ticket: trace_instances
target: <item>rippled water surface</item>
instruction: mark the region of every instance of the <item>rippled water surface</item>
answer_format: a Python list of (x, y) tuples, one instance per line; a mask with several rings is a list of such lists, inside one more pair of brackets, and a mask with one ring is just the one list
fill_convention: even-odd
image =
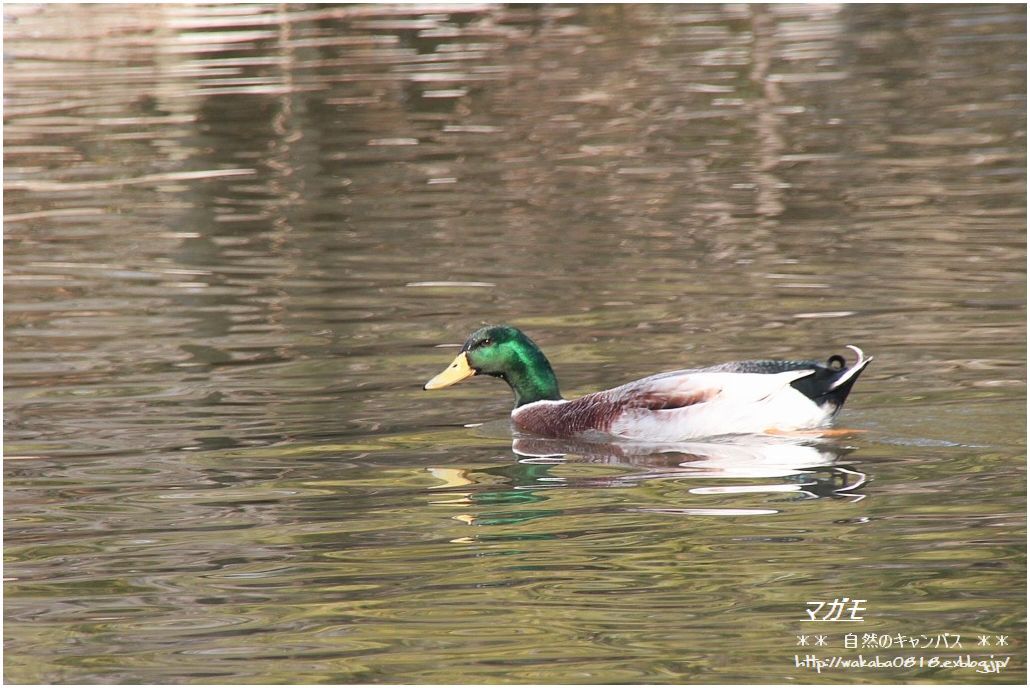
[[(10, 682), (651, 682), (1025, 682), (1025, 265), (1025, 10), (1024, 6), (595, 6), (11, 5), (5, 6), (5, 463), (5, 679)], [(548, 352), (567, 394), (586, 393), (662, 370), (754, 357), (824, 357), (853, 342), (875, 356), (838, 422), (855, 433), (821, 441), (704, 442), (672, 447), (577, 446), (510, 437), (510, 394), (499, 381), (478, 379), (434, 394), (420, 389), (475, 326), (496, 320), (523, 326)], [(862, 622), (804, 622), (812, 602), (863, 599)], [(799, 662), (857, 655), (917, 659), (915, 666), (823, 670)], [(935, 664), (967, 656), (1009, 661), (997, 674)]]

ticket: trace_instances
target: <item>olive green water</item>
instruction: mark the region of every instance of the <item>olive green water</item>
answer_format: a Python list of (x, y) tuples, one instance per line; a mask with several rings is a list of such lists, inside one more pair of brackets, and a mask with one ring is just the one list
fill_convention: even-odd
[[(5, 518), (4, 677), (8, 682), (261, 683), (297, 682), (590, 683), (818, 682), (1025, 683), (1026, 492), (1025, 11), (1024, 6), (436, 6), (5, 6)], [(567, 395), (589, 392), (663, 370), (755, 357), (826, 357), (853, 342), (875, 356), (838, 422), (857, 433), (821, 442), (696, 443), (675, 447), (586, 447), (513, 440), (505, 422), (512, 398), (500, 381), (479, 379), (434, 394), (420, 390), (471, 330), (493, 320), (521, 325), (549, 354)], [(812, 603), (862, 599), (859, 621), (805, 621)], [(814, 669), (810, 660), (859, 657), (899, 666)], [(1000, 670), (945, 665), (995, 659)]]

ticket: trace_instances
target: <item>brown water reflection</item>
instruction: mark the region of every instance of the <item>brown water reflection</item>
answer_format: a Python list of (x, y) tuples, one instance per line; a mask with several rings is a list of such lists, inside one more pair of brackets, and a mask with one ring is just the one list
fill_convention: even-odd
[[(5, 679), (16, 682), (1022, 682), (1025, 678), (1025, 7), (1017, 5), (590, 6), (177, 5), (5, 5)], [(569, 395), (597, 390), (659, 371), (757, 357), (821, 357), (851, 342), (876, 356), (840, 419), (860, 431), (841, 444), (730, 447), (692, 446), (628, 456), (626, 448), (549, 447), (550, 462), (512, 450), (504, 385), (479, 381), (429, 399), (418, 385), (437, 369), (442, 351), (484, 320), (518, 323), (546, 349)], [(868, 598), (866, 633), (1008, 634), (1015, 642), (1009, 667), (998, 675), (929, 668), (815, 675), (793, 664), (806, 599)]]

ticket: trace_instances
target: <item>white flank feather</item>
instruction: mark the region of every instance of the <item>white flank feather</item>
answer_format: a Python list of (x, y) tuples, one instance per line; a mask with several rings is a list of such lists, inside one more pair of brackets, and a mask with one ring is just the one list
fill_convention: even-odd
[(628, 409), (613, 423), (611, 434), (624, 439), (645, 439), (651, 441), (674, 441), (730, 434), (761, 434), (771, 430), (786, 431), (823, 426), (832, 416), (792, 387), (790, 383), (811, 374), (812, 369), (789, 371), (777, 374), (700, 372), (663, 380), (667, 384), (674, 382), (679, 390), (711, 390), (715, 393), (706, 401), (678, 408), (663, 410)]

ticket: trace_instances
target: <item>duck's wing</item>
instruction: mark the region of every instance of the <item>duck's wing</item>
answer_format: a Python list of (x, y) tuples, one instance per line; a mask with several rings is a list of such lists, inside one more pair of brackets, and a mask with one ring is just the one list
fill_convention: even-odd
[(619, 407), (619, 413), (614, 416), (608, 430), (610, 434), (627, 439), (655, 441), (667, 441), (728, 434), (759, 434), (775, 429), (788, 429), (817, 426), (828, 418), (827, 414), (791, 385), (812, 375), (816, 372), (809, 367), (775, 373), (754, 373), (699, 370), (654, 376), (609, 391), (610, 397)]
[(848, 366), (844, 358), (836, 353), (823, 362), (815, 360), (750, 360), (725, 363), (707, 368), (669, 372), (658, 375), (652, 378), (702, 373), (723, 373), (777, 375), (782, 373), (798, 371), (810, 371), (809, 375), (802, 375), (790, 383), (794, 388), (818, 406), (824, 408), (832, 414), (837, 412), (843, 404), (860, 374), (873, 359), (856, 346), (847, 345), (859, 357), (853, 366)]
[(604, 392), (612, 402), (620, 403), (627, 408), (638, 408), (654, 411), (671, 410), (709, 402), (733, 400), (740, 404), (763, 400), (795, 382), (815, 374), (815, 368), (798, 366), (775, 372), (745, 372), (741, 369), (731, 370), (718, 366), (713, 368), (676, 371), (650, 376)]
[[(689, 370), (658, 374), (617, 387), (566, 401), (540, 401), (518, 407), (512, 411), (512, 418), (518, 430), (546, 437), (574, 437), (598, 434), (640, 439), (647, 435), (642, 429), (638, 433), (637, 423), (679, 423), (672, 414), (691, 409), (716, 405), (716, 409), (734, 405), (744, 408), (788, 386), (793, 379), (812, 374), (811, 370), (790, 371), (774, 375), (769, 375)], [(654, 438), (659, 441), (668, 433), (657, 433)], [(681, 439), (677, 430), (673, 431), (674, 439)]]

